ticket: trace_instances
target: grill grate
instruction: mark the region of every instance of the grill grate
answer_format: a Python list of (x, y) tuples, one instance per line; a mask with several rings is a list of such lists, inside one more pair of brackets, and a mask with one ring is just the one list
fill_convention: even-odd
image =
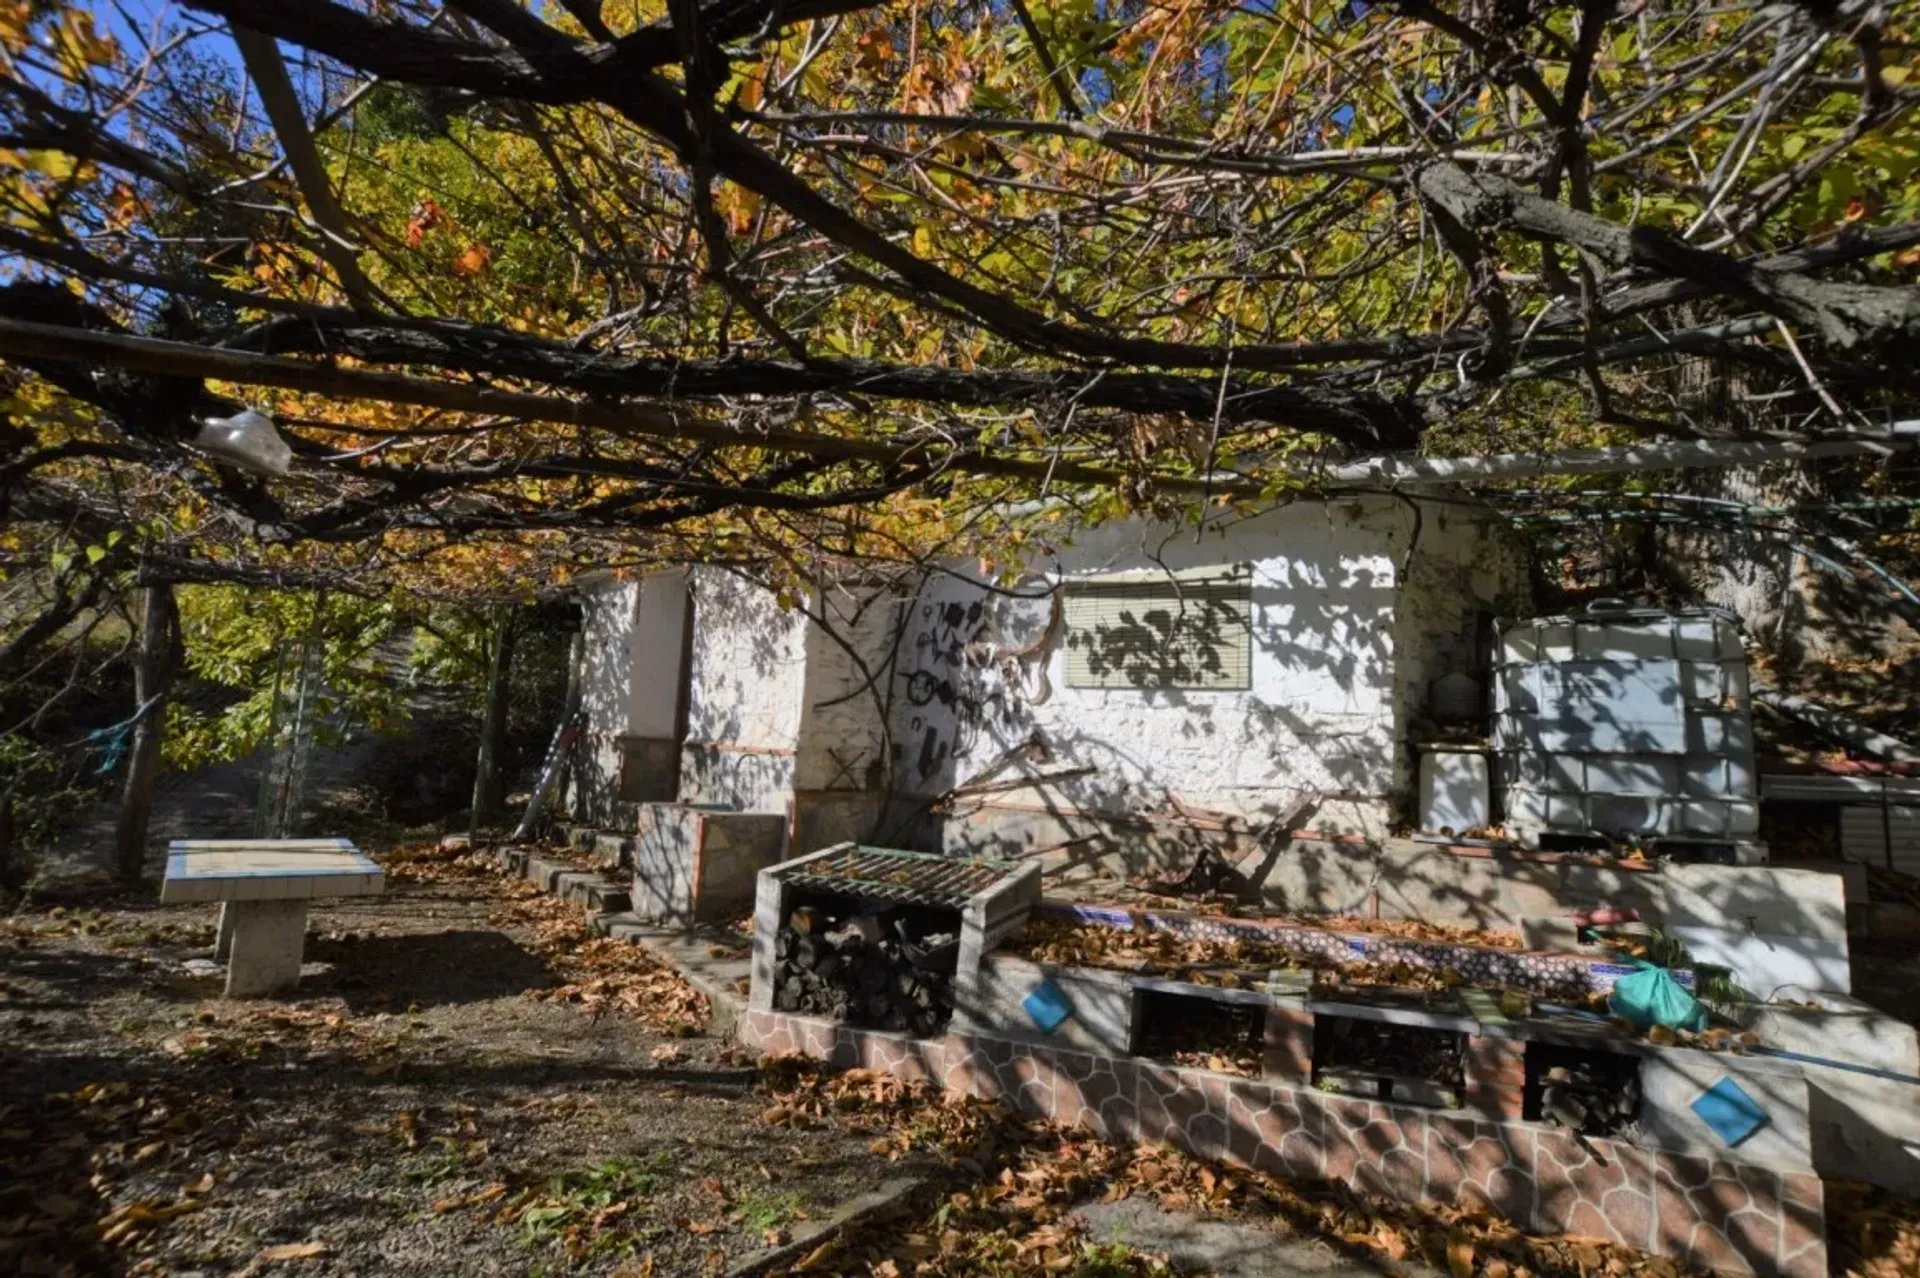
[(960, 859), (886, 849), (853, 847), (781, 874), (781, 878), (792, 884), (890, 902), (957, 907), (1001, 881), (1014, 867), (1011, 863), (979, 859)]

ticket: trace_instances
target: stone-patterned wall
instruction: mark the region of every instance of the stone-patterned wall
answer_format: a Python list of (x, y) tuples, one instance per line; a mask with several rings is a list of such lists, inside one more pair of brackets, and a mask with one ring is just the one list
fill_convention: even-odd
[(1195, 1154), (1296, 1179), (1334, 1180), (1404, 1200), (1481, 1205), (1529, 1229), (1603, 1238), (1731, 1274), (1786, 1278), (1826, 1278), (1823, 1183), (1811, 1172), (1781, 1172), (1715, 1159), (1641, 1149), (1605, 1140), (1579, 1140), (1557, 1129), (1484, 1119), (1472, 1113), (1417, 1110), (1135, 1059), (1080, 1053), (986, 1036), (949, 1035), (933, 1041), (849, 1028), (821, 1020), (753, 1010), (739, 1024), (742, 1043), (763, 1051), (799, 1051), (843, 1068), (863, 1066), (985, 1097), (1003, 1097), (1028, 1116), (1086, 1128), (1110, 1140), (1172, 1143)]

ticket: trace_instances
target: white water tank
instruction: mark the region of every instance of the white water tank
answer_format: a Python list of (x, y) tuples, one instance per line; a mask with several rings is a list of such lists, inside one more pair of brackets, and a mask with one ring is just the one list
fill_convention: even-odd
[(1717, 609), (1670, 611), (1620, 609), (1510, 624), (1500, 631), (1494, 729), (1506, 830), (1526, 847), (1548, 834), (1725, 841), (1757, 853), (1758, 809), (1746, 660), (1735, 618)]

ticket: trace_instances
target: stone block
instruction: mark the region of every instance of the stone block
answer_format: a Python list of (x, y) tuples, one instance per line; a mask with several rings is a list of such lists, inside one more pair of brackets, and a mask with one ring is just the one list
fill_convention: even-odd
[[(1805, 1171), (1813, 1169), (1808, 1088), (1803, 1071), (1793, 1063), (1716, 1053), (1670, 1049), (1647, 1053), (1640, 1062), (1642, 1101), (1638, 1119), (1645, 1146), (1715, 1158), (1731, 1158), (1779, 1169)], [(1691, 1108), (1696, 1098), (1723, 1078), (1730, 1078), (1768, 1113), (1768, 1121), (1731, 1150)]]
[(226, 996), (232, 998), (266, 995), (286, 991), (297, 985), (302, 959), (309, 901), (301, 900), (243, 900), (226, 902), (223, 912), (232, 916)]
[[(1131, 1055), (1136, 998), (1130, 981), (1121, 973), (1040, 964), (1005, 955), (988, 955), (982, 963), (977, 981), (955, 986), (955, 1029), (961, 1032), (995, 1034), (1119, 1057)], [(1053, 981), (1073, 1010), (1050, 1034), (1039, 1030), (1023, 1006), (1024, 998), (1045, 979)]]

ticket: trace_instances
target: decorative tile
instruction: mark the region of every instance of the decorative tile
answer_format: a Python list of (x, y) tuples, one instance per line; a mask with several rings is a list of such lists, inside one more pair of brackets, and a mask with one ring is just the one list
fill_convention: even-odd
[(1230, 1160), (1278, 1176), (1304, 1180), (1322, 1179), (1325, 1154), (1322, 1138), (1323, 1106), (1317, 1093), (1254, 1082), (1234, 1084), (1228, 1093), (1226, 1114)]
[(1393, 1107), (1379, 1102), (1329, 1097), (1323, 1103), (1324, 1177), (1409, 1202), (1419, 1200), (1426, 1190), (1426, 1115), (1420, 1111)]
[(1427, 1130), (1427, 1182), (1424, 1195), (1444, 1204), (1483, 1207), (1510, 1221), (1523, 1224), (1530, 1218), (1535, 1198), (1533, 1129), (1446, 1115), (1430, 1117)]
[[(1704, 1268), (1735, 1274), (1750, 1272), (1769, 1275), (1779, 1270), (1783, 1227), (1781, 1178), (1770, 1170), (1718, 1160), (1663, 1153), (1656, 1158), (1657, 1249)], [(1807, 1186), (1796, 1182), (1795, 1224), (1797, 1263), (1806, 1269), (1811, 1231), (1822, 1227), (1807, 1216)]]
[(1655, 1212), (1651, 1154), (1623, 1143), (1583, 1138), (1559, 1129), (1542, 1127), (1534, 1131), (1536, 1192), (1533, 1219), (1535, 1226), (1557, 1232), (1604, 1238), (1643, 1250), (1653, 1250)]
[(1816, 1174), (1790, 1172), (1779, 1175), (1780, 1238), (1775, 1268), (1782, 1278), (1824, 1278), (1827, 1272), (1823, 1181)]
[[(1150, 1140), (1172, 1144), (1196, 1154), (1293, 1178), (1335, 1180), (1400, 1199), (1486, 1208), (1530, 1229), (1604, 1238), (1734, 1274), (1824, 1278), (1823, 1185), (1812, 1173), (1782, 1173), (1730, 1161), (1648, 1151), (1529, 1124), (1493, 1122), (1464, 1113), (1435, 1113), (1322, 1094), (1281, 1084), (1048, 1047), (984, 1035), (952, 1035), (935, 1041), (850, 1029), (812, 1018), (752, 1010), (738, 1025), (741, 1042), (768, 1051), (801, 1050), (822, 1059), (886, 1070), (902, 1078), (936, 1080), (950, 1090), (1006, 1100), (1024, 1113), (1093, 1131), (1114, 1140)], [(1513, 1072), (1505, 1050), (1484, 1040), (1481, 1063), (1503, 1080)]]
[(1219, 1159), (1228, 1154), (1226, 1098), (1228, 1080), (1220, 1075), (1202, 1071), (1184, 1070), (1141, 1062), (1136, 1067), (1140, 1139), (1178, 1146), (1204, 1158)]
[(1056, 1090), (1057, 1073), (1055, 1052), (1041, 1047), (1030, 1047), (1014, 1058), (1010, 1067), (1012, 1085), (1005, 1093), (1017, 1111), (1026, 1116), (1046, 1121), (1054, 1120), (1056, 1113)]

